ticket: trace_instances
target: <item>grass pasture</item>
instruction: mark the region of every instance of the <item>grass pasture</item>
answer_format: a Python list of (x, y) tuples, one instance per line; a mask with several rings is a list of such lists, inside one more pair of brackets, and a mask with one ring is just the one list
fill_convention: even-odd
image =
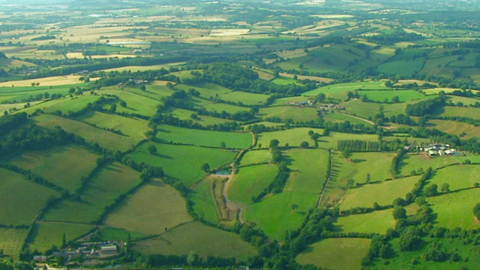
[(361, 96), (365, 95), (369, 98), (367, 99), (378, 102), (383, 102), (386, 100), (391, 103), (393, 97), (399, 97), (401, 103), (402, 102), (414, 100), (419, 100), (428, 98), (430, 98), (417, 91), (411, 90), (400, 90), (394, 91), (391, 90), (387, 91), (358, 91)]
[(291, 191), (320, 194), (323, 189), (327, 176), (327, 170), (329, 161), (329, 151), (317, 149), (313, 150), (295, 149), (284, 153), (287, 160), (291, 160), (291, 164), (288, 168), (291, 170), (289, 178), (283, 191)]
[(480, 228), (480, 222), (474, 217), (473, 210), (474, 206), (478, 203), (478, 199), (480, 195), (480, 189), (477, 188), (429, 198), (427, 200), (434, 212), (438, 215), (435, 221), (437, 226), (444, 227), (451, 229), (458, 227), (469, 230), (472, 229), (476, 229)]
[[(323, 134), (323, 129), (298, 128), (294, 128), (296, 129), (291, 129), (279, 131), (261, 133), (258, 137), (259, 142), (264, 148), (268, 148), (271, 140), (275, 139), (279, 140), (281, 147), (288, 143), (291, 146), (299, 146), (303, 141), (307, 141), (310, 145), (314, 145), (313, 141), (308, 134), (309, 131), (312, 130), (316, 133)], [(323, 137), (320, 138), (323, 139)]]
[(58, 100), (54, 100), (47, 102), (43, 103), (38, 106), (34, 106), (33, 108), (37, 109), (40, 107), (45, 108), (44, 111), (51, 113), (58, 111), (62, 112), (62, 114), (68, 114), (71, 112), (77, 112), (87, 107), (88, 104), (96, 101), (101, 97), (93, 95), (86, 94), (81, 96), (75, 96), (74, 98), (66, 97)]
[(385, 86), (385, 81), (363, 81), (365, 82), (342, 83), (335, 84), (318, 88), (310, 91), (303, 94), (305, 96), (315, 96), (321, 93), (323, 93), (329, 96), (329, 94), (344, 93), (344, 100), (347, 96), (347, 92), (352, 92), (356, 90), (387, 90), (391, 89)]
[(393, 204), (393, 200), (400, 197), (404, 198), (406, 194), (412, 190), (414, 186), (418, 181), (420, 177), (416, 176), (415, 177), (411, 177), (394, 180), (376, 184), (371, 184), (360, 187), (347, 190), (345, 195), (340, 204), (340, 209), (345, 210), (358, 207), (373, 207), (374, 202), (382, 206)]
[(245, 242), (241, 240), (239, 235), (212, 227), (210, 227), (199, 222), (190, 222), (169, 231), (158, 237), (143, 241), (135, 242), (134, 249), (150, 254), (181, 255), (187, 255), (192, 251), (204, 258), (208, 256), (233, 257), (244, 259), (249, 256), (253, 256), (256, 252), (254, 248)]
[(277, 165), (269, 164), (267, 165), (259, 165), (251, 166), (240, 168), (238, 172), (234, 177), (232, 182), (228, 190), (229, 198), (233, 201), (241, 203), (247, 205), (253, 203), (252, 197), (258, 195), (269, 186), (274, 179), (278, 171)]
[(34, 173), (63, 188), (64, 188), (73, 193), (82, 185), (81, 178), (86, 176), (97, 167), (96, 161), (99, 156), (82, 147), (76, 146), (58, 146), (45, 151), (41, 151), (27, 152), (10, 160), (9, 163), (24, 169), (30, 170)]
[(141, 183), (140, 174), (132, 169), (120, 163), (115, 162), (107, 166), (95, 174), (93, 178), (87, 186), (84, 192), (80, 194), (80, 200), (72, 200), (74, 199), (65, 200), (51, 208), (43, 218), (47, 221), (59, 221), (83, 223), (88, 223), (97, 220), (104, 212), (106, 207), (112, 205), (118, 197), (126, 193)]
[[(150, 142), (142, 145), (134, 152), (127, 156), (139, 163), (144, 162), (156, 166), (161, 166), (168, 176), (180, 179), (187, 185), (191, 185), (206, 175), (201, 169), (201, 165), (205, 163), (209, 164), (211, 169), (217, 168), (232, 162), (237, 153), (236, 151), (231, 151), (199, 147), (164, 144)], [(151, 155), (147, 150), (149, 145), (153, 144), (156, 146), (159, 154), (155, 155)]]
[(193, 210), (200, 218), (213, 223), (217, 223), (220, 217), (217, 209), (216, 202), (214, 197), (213, 184), (219, 179), (214, 176), (212, 177), (208, 177), (194, 186), (193, 191), (189, 193), (189, 198), (193, 203)]
[(371, 122), (365, 119), (361, 119), (354, 116), (333, 111), (323, 116), (326, 121), (331, 121), (329, 122), (337, 123), (349, 121), (352, 125), (355, 125), (362, 124), (366, 126), (371, 126), (372, 124)]
[(449, 184), (451, 191), (455, 191), (474, 187), (475, 183), (480, 182), (478, 178), (480, 171), (480, 166), (476, 165), (459, 165), (455, 166), (452, 166), (441, 169), (434, 172), (434, 176), (428, 181), (428, 184), (436, 184), (440, 188), (444, 183)]
[(418, 60), (410, 61), (401, 60), (395, 61), (391, 61), (380, 65), (377, 69), (380, 73), (381, 72), (388, 74), (392, 74), (406, 76), (410, 76), (416, 72), (420, 71), (424, 66), (425, 64), (425, 60), (423, 59), (416, 59)]
[(64, 233), (67, 241), (68, 242), (75, 240), (91, 231), (95, 227), (92, 225), (79, 224), (65, 223), (52, 223), (42, 222), (34, 225), (34, 234), (35, 236), (33, 241), (30, 245), (30, 250), (37, 250), (41, 252), (45, 252), (50, 249), (51, 249), (53, 245), (60, 247), (62, 246), (62, 240)]
[(370, 213), (364, 214), (352, 215), (344, 217), (340, 217), (335, 224), (339, 230), (346, 233), (350, 232), (367, 233), (372, 233), (385, 234), (388, 229), (395, 227), (395, 221), (393, 217), (393, 212), (392, 208), (387, 210), (377, 211)]
[(127, 136), (129, 140), (135, 141), (137, 143), (141, 141), (146, 139), (145, 133), (151, 130), (148, 126), (148, 121), (140, 118), (127, 117), (114, 114), (110, 114), (94, 111), (89, 111), (75, 119), (77, 120), (88, 123), (97, 127), (119, 131), (123, 134)]
[(11, 255), (13, 258), (18, 259), (24, 243), (27, 237), (28, 233), (28, 229), (18, 229), (4, 228), (0, 228), (0, 250), (3, 250), (4, 254)]
[(270, 163), (272, 160), (272, 152), (268, 150), (250, 150), (244, 154), (241, 160), (241, 166), (246, 166), (250, 165), (266, 163)]
[[(258, 203), (250, 205), (245, 211), (245, 219), (256, 223), (258, 227), (264, 231), (270, 238), (280, 241), (284, 241), (286, 230), (293, 229), (297, 229), (303, 222), (307, 211), (315, 206), (319, 198), (318, 194), (298, 192), (284, 192), (267, 198)], [(299, 207), (294, 213), (290, 206), (293, 202), (299, 206)]]
[(10, 87), (13, 85), (16, 87), (26, 87), (30, 86), (31, 88), (32, 83), (36, 83), (35, 84), (39, 83), (40, 86), (54, 86), (71, 85), (81, 83), (81, 81), (79, 80), (81, 76), (71, 75), (67, 75), (69, 76), (60, 76), (41, 78), (24, 80), (16, 81), (0, 82), (0, 87)]
[(11, 225), (15, 226), (20, 225), (29, 225), (36, 217), (45, 206), (47, 202), (50, 198), (56, 198), (61, 197), (59, 193), (55, 191), (27, 180), (21, 175), (11, 171), (1, 168), (0, 169), (0, 206), (0, 224), (5, 225)]
[(462, 117), (476, 119), (476, 120), (480, 120), (480, 109), (476, 108), (466, 107), (457, 107), (447, 106), (445, 107), (444, 108), (444, 112), (440, 115), (447, 117)]
[(349, 238), (336, 238), (334, 239), (326, 239), (314, 244), (296, 258), (297, 262), (304, 265), (311, 264), (321, 268), (343, 270), (352, 270), (356, 269), (358, 270), (362, 269), (361, 263), (363, 258), (366, 256), (370, 247), (371, 239)]
[(125, 151), (138, 143), (138, 140), (98, 128), (96, 128), (78, 121), (51, 115), (42, 114), (34, 118), (37, 125), (48, 128), (53, 128), (58, 125), (67, 132), (81, 136), (88, 142), (96, 142), (101, 146), (110, 149), (117, 149), (121, 151)]
[(112, 227), (124, 229), (130, 231), (153, 235), (164, 233), (166, 228), (172, 228), (192, 220), (187, 211), (186, 206), (186, 202), (178, 191), (162, 182), (157, 180), (152, 180), (132, 195), (128, 196), (126, 200), (111, 213), (107, 217), (105, 224)]
[(168, 125), (160, 125), (157, 129), (157, 139), (163, 142), (167, 143), (171, 142), (176, 143), (204, 146), (213, 147), (221, 147), (221, 142), (225, 143), (226, 148), (243, 149), (250, 147), (252, 143), (252, 135), (249, 133), (227, 132), (214, 131), (198, 130), (179, 127)]
[(447, 165), (461, 163), (466, 162), (464, 161), (469, 160), (473, 163), (480, 163), (480, 156), (471, 154), (463, 156), (451, 156), (430, 158), (425, 154), (421, 154), (419, 155), (408, 155), (404, 158), (402, 162), (401, 173), (403, 175), (409, 175), (414, 169), (418, 172), (421, 168), (425, 171), (428, 167), (432, 167), (432, 169), (436, 169)]
[(480, 137), (480, 127), (472, 125), (467, 123), (447, 120), (430, 120), (429, 123), (433, 125), (436, 129), (444, 131), (444, 132), (456, 135), (462, 138), (463, 139), (469, 139), (475, 137)]
[(287, 106), (282, 106), (280, 107), (273, 107), (261, 108), (259, 114), (263, 119), (270, 118), (275, 118), (273, 117), (284, 119), (291, 119), (295, 122), (300, 122), (313, 121), (317, 119), (318, 117), (317, 109), (309, 107)]
[(191, 118), (192, 114), (197, 114), (195, 111), (193, 111), (182, 109), (175, 109), (170, 112), (173, 116), (182, 120), (188, 120), (201, 125), (203, 126), (216, 125), (228, 123), (233, 123), (234, 121), (226, 119), (213, 117), (210, 116), (198, 115), (196, 119)]
[(126, 103), (126, 107), (118, 105), (117, 108), (117, 112), (131, 114), (138, 114), (146, 116), (152, 116), (157, 112), (157, 107), (160, 103), (159, 99), (163, 96), (166, 96), (171, 93), (168, 91), (161, 91), (161, 94), (154, 91), (153, 86), (149, 86), (145, 92), (137, 89), (118, 89), (100, 90), (99, 93), (102, 94), (114, 95), (118, 97)]
[(339, 153), (333, 153), (334, 161), (332, 174), (334, 178), (342, 183), (346, 183), (346, 180), (351, 179), (358, 183), (366, 183), (367, 174), (370, 174), (370, 181), (373, 182), (383, 181), (392, 177), (389, 171), (390, 166), (395, 154), (387, 152), (368, 152), (364, 153), (353, 153), (349, 161), (345, 160)]

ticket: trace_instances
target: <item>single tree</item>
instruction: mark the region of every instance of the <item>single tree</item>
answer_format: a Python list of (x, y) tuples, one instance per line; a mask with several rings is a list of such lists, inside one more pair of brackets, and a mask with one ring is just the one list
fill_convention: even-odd
[(303, 141), (302, 143), (301, 141), (300, 147), (304, 148), (308, 148), (309, 147), (309, 143), (305, 141)]
[(442, 193), (449, 193), (450, 191), (450, 187), (448, 183), (444, 183), (441, 188)]
[(342, 157), (348, 160), (352, 155), (351, 151), (347, 149), (345, 149), (341, 151)]
[(480, 203), (476, 205), (475, 204), (475, 208), (474, 206), (473, 212), (475, 216), (479, 221), (480, 219)]
[(270, 141), (270, 143), (269, 147), (272, 148), (276, 148), (278, 147), (280, 142), (278, 141), (280, 140), (274, 139)]
[(424, 191), (425, 195), (425, 196), (430, 197), (438, 195), (438, 186), (436, 184), (432, 184), (434, 185), (427, 186)]
[(292, 210), (292, 213), (296, 213), (294, 212), (298, 209), (298, 205), (294, 203), (293, 202), (290, 206)]
[(202, 170), (207, 173), (210, 171), (210, 165), (208, 163), (204, 163), (201, 167)]
[(148, 151), (149, 153), (153, 155), (156, 155), (158, 151), (158, 150), (155, 145), (151, 144), (150, 146), (149, 144)]

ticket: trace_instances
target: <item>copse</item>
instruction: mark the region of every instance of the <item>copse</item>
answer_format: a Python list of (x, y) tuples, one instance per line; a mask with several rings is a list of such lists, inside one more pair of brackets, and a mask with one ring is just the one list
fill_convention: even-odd
[(445, 95), (440, 94), (439, 97), (425, 101), (420, 102), (415, 104), (411, 104), (407, 105), (405, 112), (409, 115), (412, 116), (423, 116), (432, 114), (437, 110), (445, 105)]

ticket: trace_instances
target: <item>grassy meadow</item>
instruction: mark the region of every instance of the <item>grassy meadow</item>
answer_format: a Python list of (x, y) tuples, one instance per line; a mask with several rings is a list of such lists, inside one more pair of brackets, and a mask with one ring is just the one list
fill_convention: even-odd
[(141, 188), (135, 194), (131, 195), (108, 216), (105, 222), (107, 226), (124, 229), (128, 231), (139, 232), (145, 234), (155, 235), (163, 233), (166, 229), (175, 227), (181, 224), (189, 222), (192, 220), (187, 211), (186, 206), (186, 202), (178, 191), (162, 182), (158, 180), (152, 180)]
[(168, 231), (158, 237), (143, 241), (139, 241), (135, 243), (134, 249), (148, 254), (183, 255), (187, 255), (192, 251), (204, 258), (208, 256), (212, 256), (246, 258), (255, 254), (255, 249), (247, 243), (242, 241), (238, 235), (205, 225), (199, 222), (191, 222)]
[(48, 149), (50, 150), (43, 151), (27, 152), (10, 160), (9, 163), (24, 169), (29, 170), (38, 175), (43, 177), (49, 181), (73, 193), (82, 185), (81, 178), (89, 175), (97, 166), (96, 161), (100, 156), (89, 151), (83, 147), (71, 145), (73, 146), (61, 146)]

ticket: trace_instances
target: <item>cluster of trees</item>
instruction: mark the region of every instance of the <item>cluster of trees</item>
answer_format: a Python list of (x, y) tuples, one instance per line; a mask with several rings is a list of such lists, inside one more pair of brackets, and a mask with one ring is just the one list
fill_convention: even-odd
[(381, 145), (379, 142), (368, 141), (356, 140), (339, 140), (337, 143), (337, 149), (341, 151), (346, 150), (348, 150), (354, 152), (375, 152), (380, 151), (382, 150)]
[(398, 149), (396, 153), (396, 155), (392, 160), (390, 171), (392, 177), (396, 177), (399, 173), (400, 167), (401, 162), (404, 157), (406, 153), (403, 149)]
[(227, 63), (216, 63), (209, 65), (202, 75), (203, 80), (215, 83), (234, 90), (249, 92), (269, 94), (274, 93), (282, 93), (292, 95), (296, 95), (315, 88), (317, 86), (313, 82), (305, 86), (293, 85), (279, 85), (262, 80), (259, 79), (259, 75), (257, 73), (250, 69), (245, 68), (237, 64)]
[(440, 94), (439, 97), (420, 102), (413, 104), (408, 104), (405, 111), (408, 115), (413, 116), (423, 116), (433, 114), (445, 105), (446, 101), (446, 99), (445, 94)]

